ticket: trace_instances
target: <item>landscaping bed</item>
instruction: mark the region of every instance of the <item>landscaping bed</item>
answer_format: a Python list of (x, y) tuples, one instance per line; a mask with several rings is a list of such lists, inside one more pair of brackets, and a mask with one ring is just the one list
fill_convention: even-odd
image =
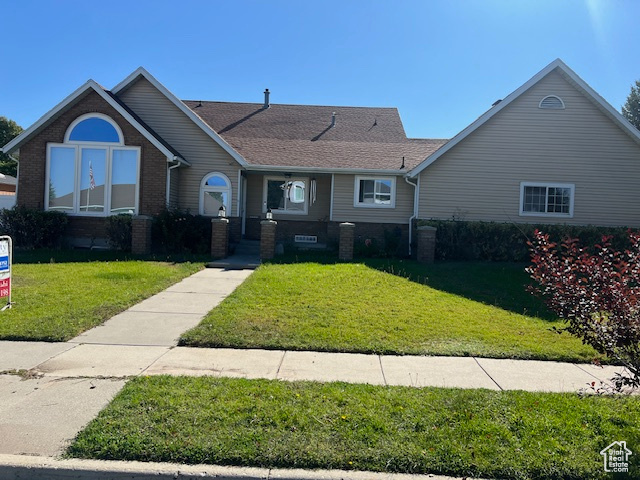
[(394, 354), (444, 355), (588, 362), (597, 357), (597, 352), (566, 333), (560, 335), (552, 329), (563, 327), (563, 322), (553, 317), (539, 300), (525, 290), (528, 279), (523, 264), (499, 263), (442, 263), (426, 266), (410, 261), (388, 260), (368, 260), (366, 264), (323, 264), (314, 262), (263, 265), (234, 292), (206, 316), (199, 325), (182, 336), (180, 344), (192, 346), (283, 349)]
[[(389, 472), (428, 473), (489, 478), (536, 479), (606, 479), (600, 451), (614, 441), (625, 440), (634, 453), (640, 443), (640, 398), (636, 396), (600, 397), (569, 394), (429, 388), (391, 387), (337, 383), (288, 382), (223, 378), (141, 377), (131, 380), (106, 409), (80, 433), (67, 452), (69, 456), (85, 458), (238, 465), (265, 467), (362, 470)], [(640, 472), (638, 459), (633, 454), (628, 478), (637, 478)]]
[(201, 263), (174, 263), (130, 260), (74, 263), (27, 263), (14, 264), (12, 268), (12, 299), (14, 307), (0, 313), (0, 340), (61, 341), (66, 341), (99, 324), (144, 299), (166, 288), (203, 267)]

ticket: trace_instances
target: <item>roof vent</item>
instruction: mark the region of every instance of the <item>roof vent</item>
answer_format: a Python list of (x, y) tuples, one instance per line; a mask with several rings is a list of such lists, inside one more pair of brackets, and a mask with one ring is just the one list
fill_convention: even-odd
[(332, 113), (331, 128), (335, 127), (336, 123), (336, 112), (334, 112)]
[(270, 104), (269, 99), (270, 93), (268, 88), (266, 88), (264, 94), (264, 103), (263, 108), (265, 109), (269, 108)]
[(492, 105), (492, 107), (493, 107), (499, 104), (502, 100), (503, 99), (499, 99), (495, 101)]
[(559, 97), (554, 95), (550, 95), (545, 97), (541, 100), (539, 104), (539, 108), (544, 109), (564, 109), (565, 107), (563, 100)]

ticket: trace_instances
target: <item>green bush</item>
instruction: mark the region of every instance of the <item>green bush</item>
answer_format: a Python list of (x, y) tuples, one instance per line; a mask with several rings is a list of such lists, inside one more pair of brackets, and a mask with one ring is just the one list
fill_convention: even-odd
[(155, 217), (152, 228), (152, 238), (153, 248), (164, 253), (187, 253), (204, 254), (210, 252), (211, 238), (211, 219), (198, 215), (193, 215), (188, 212), (184, 212), (177, 210), (165, 210)]
[(417, 224), (437, 227), (435, 257), (440, 260), (477, 260), (526, 262), (530, 260), (530, 256), (527, 241), (533, 237), (533, 232), (537, 229), (549, 235), (552, 241), (560, 241), (566, 238), (578, 238), (582, 244), (588, 247), (592, 247), (601, 241), (603, 235), (613, 235), (612, 245), (617, 249), (626, 249), (629, 245), (627, 233), (628, 229), (623, 227), (598, 227), (592, 226), (515, 224), (486, 222), (475, 222), (448, 220), (422, 220)]
[(27, 249), (44, 248), (56, 248), (60, 246), (68, 221), (67, 215), (63, 212), (47, 211), (32, 209), (22, 206), (17, 206), (11, 209), (0, 210), (0, 234), (11, 236), (15, 247)]
[(359, 238), (354, 241), (354, 256), (364, 258), (390, 258), (402, 256), (401, 249), (402, 237), (400, 229), (390, 229), (383, 229), (383, 243), (375, 238)]
[(112, 248), (123, 251), (130, 251), (132, 243), (132, 216), (128, 214), (120, 214), (108, 217), (107, 232), (109, 243)]

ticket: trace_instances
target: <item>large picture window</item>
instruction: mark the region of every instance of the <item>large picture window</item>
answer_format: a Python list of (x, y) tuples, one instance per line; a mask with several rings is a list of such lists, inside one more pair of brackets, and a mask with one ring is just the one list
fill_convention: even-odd
[(570, 184), (522, 182), (520, 186), (520, 216), (548, 216), (573, 217), (574, 184)]
[(64, 144), (49, 144), (47, 151), (47, 171), (45, 203), (45, 209), (63, 211), (72, 214), (99, 216), (122, 213), (135, 214), (138, 210), (138, 197), (140, 154), (140, 147), (124, 147), (122, 131), (107, 115), (91, 114), (80, 117), (73, 122), (67, 131)]
[(366, 177), (356, 176), (354, 191), (354, 206), (358, 207), (381, 208), (391, 208), (395, 207), (395, 177), (386, 178)]
[(263, 205), (263, 213), (270, 209), (276, 213), (297, 214), (306, 215), (308, 212), (308, 178), (293, 178), (271, 177), (265, 177), (264, 182)]

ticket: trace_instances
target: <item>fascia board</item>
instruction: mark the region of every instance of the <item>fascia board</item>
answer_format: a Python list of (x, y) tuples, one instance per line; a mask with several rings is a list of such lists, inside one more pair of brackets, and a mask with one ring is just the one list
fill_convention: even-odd
[(526, 91), (556, 68), (560, 68), (565, 71), (569, 69), (560, 59), (556, 59), (536, 74), (530, 79), (506, 97), (497, 105), (491, 108), (463, 130), (443, 146), (427, 158), (420, 164), (410, 171), (408, 175), (414, 177), (421, 173), (426, 168), (433, 163), (439, 158), (454, 147), (485, 123), (491, 118), (511, 103)]
[(41, 117), (33, 124), (19, 135), (2, 147), (2, 151), (5, 153), (9, 153), (15, 150), (26, 141), (29, 137), (35, 133), (41, 128), (53, 117), (67, 105), (72, 102), (90, 88), (95, 88), (96, 82), (92, 80), (88, 80)]
[(2, 148), (5, 153), (9, 153), (17, 148), (47, 123), (58, 113), (68, 105), (89, 89), (93, 89), (96, 93), (119, 113), (157, 148), (168, 157), (174, 158), (182, 163), (189, 165), (185, 160), (175, 155), (160, 142), (134, 118), (113, 99), (104, 90), (98, 83), (93, 80), (89, 80), (77, 89), (43, 116), (35, 123)]
[(404, 175), (408, 172), (404, 170), (372, 169), (355, 169), (333, 168), (310, 167), (290, 166), (251, 165), (245, 166), (246, 172), (284, 172), (291, 173), (298, 172), (336, 174), (360, 174), (383, 175)]
[(612, 119), (618, 123), (621, 128), (631, 135), (634, 140), (640, 143), (640, 131), (636, 128), (618, 111), (570, 68), (559, 59), (557, 60), (559, 63), (558, 67), (589, 96), (608, 113), (611, 115)]
[(185, 164), (190, 165), (185, 160), (177, 156), (162, 144), (128, 112), (124, 109), (109, 95), (97, 84), (94, 83), (93, 88), (101, 97), (119, 113), (159, 150), (169, 158), (175, 159)]
[(140, 76), (144, 77), (148, 81), (157, 89), (212, 139), (217, 143), (228, 153), (242, 166), (247, 166), (248, 162), (205, 122), (194, 112), (172, 93), (160, 82), (143, 67), (140, 67), (111, 90), (116, 95), (127, 88), (134, 81)]

